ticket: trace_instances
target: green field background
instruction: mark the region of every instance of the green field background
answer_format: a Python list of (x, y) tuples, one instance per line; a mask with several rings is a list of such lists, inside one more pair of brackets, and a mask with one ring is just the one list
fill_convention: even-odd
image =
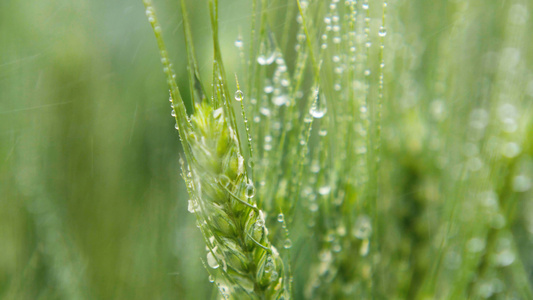
[[(187, 211), (187, 195), (180, 174), (178, 161), (181, 147), (168, 104), (168, 91), (158, 55), (157, 46), (140, 0), (95, 1), (91, 0), (24, 1), (0, 0), (0, 299), (210, 299), (214, 291), (202, 264), (205, 246), (195, 225), (195, 217)], [(487, 62), (486, 53), (501, 48), (508, 33), (504, 30), (511, 1), (471, 1), (464, 19), (457, 21), (455, 1), (397, 1), (388, 8), (399, 18), (392, 23), (402, 27), (388, 29), (390, 34), (396, 30), (413, 49), (395, 48), (395, 35), (388, 34), (386, 57), (404, 56), (406, 65), (398, 64), (386, 72), (384, 115), (384, 140), (397, 129), (407, 137), (398, 146), (384, 147), (383, 155), (400, 155), (403, 166), (413, 172), (426, 173), (425, 162), (419, 159), (422, 146), (408, 139), (424, 132), (424, 110), (431, 110), (429, 103), (437, 97), (433, 84), (440, 76), (441, 66), (447, 65), (446, 74), (454, 89), (456, 116), (467, 115), (467, 109), (481, 103), (479, 72)], [(239, 58), (233, 43), (240, 32), (245, 32), (249, 26), (251, 4), (248, 0), (221, 1), (221, 36), (223, 53), (230, 77), (238, 68)], [(178, 1), (160, 0), (155, 3), (178, 75), (179, 84), (187, 94), (186, 56)], [(189, 4), (201, 71), (207, 78), (212, 60), (211, 34), (206, 1), (190, 0)], [(413, 97), (423, 110), (396, 118), (392, 113), (405, 97)], [(521, 251), (530, 279), (533, 256), (527, 254), (533, 235), (525, 230), (516, 230), (522, 240)], [(521, 62), (530, 67), (533, 60), (530, 30), (520, 38)], [(516, 103), (521, 111), (531, 111), (533, 88), (531, 84)], [(384, 195), (416, 193), (416, 188), (405, 184), (407, 190), (385, 189)], [(441, 46), (455, 37), (457, 41), (455, 51), (446, 53)], [(282, 13), (286, 6), (283, 1), (276, 1), (272, 9)], [(384, 169), (399, 172), (389, 160), (385, 156)], [(524, 203), (521, 220), (526, 220), (531, 207)], [(463, 124), (458, 123), (446, 127), (461, 132)], [(530, 78), (525, 78), (525, 83), (515, 88), (525, 89)], [(530, 10), (526, 27), (532, 28)], [(522, 1), (533, 9), (532, 2)]]

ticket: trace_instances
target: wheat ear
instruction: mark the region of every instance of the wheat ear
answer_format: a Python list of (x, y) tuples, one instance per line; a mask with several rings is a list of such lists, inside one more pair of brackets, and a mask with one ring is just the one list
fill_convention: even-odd
[[(187, 114), (161, 34), (161, 28), (157, 20), (154, 9), (150, 0), (144, 0), (149, 21), (153, 28), (159, 47), (170, 90), (170, 100), (188, 165), (182, 167), (190, 198), (189, 203), (189, 211), (195, 213), (207, 247), (207, 263), (215, 272), (210, 276), (216, 283), (223, 297), (235, 299), (283, 299), (287, 297), (283, 262), (278, 252), (268, 239), (268, 231), (265, 225), (265, 214), (258, 208), (254, 198), (255, 188), (247, 174), (235, 123), (235, 114), (229, 100), (220, 53), (216, 51), (215, 56), (213, 95), (211, 99), (204, 97), (195, 104), (190, 119)], [(211, 15), (216, 25), (216, 14)]]
[(185, 177), (188, 182), (189, 191), (191, 199), (189, 205), (190, 211), (197, 215), (207, 244), (207, 262), (210, 267), (219, 270), (220, 276), (215, 279), (221, 292), (233, 298), (241, 298), (245, 295), (253, 299), (278, 299), (284, 291), (283, 272), (283, 263), (277, 251), (270, 243), (267, 236), (268, 232), (265, 226), (264, 213), (258, 208), (254, 200), (255, 188), (246, 175), (243, 158), (239, 151), (238, 140), (233, 130), (226, 121), (222, 107), (214, 108), (209, 103), (197, 104), (190, 121), (189, 145), (193, 158), (188, 160), (190, 170)]

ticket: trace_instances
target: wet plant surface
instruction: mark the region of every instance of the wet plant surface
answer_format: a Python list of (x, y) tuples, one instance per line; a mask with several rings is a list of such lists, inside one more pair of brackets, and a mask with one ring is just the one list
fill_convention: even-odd
[(493, 1), (250, 0), (160, 1), (59, 1), (55, 3), (7, 0), (0, 3), (0, 299), (532, 299), (533, 195), (533, 52), (531, 0)]

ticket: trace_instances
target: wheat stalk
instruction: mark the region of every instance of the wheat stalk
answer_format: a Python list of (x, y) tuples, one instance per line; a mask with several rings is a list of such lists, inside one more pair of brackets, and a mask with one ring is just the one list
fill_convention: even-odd
[[(247, 173), (239, 139), (235, 124), (235, 114), (232, 107), (228, 102), (229, 94), (224, 78), (223, 67), (215, 39), (215, 55), (213, 97), (209, 100), (203, 95), (194, 106), (194, 111), (191, 117), (187, 116), (182, 98), (175, 80), (174, 72), (167, 56), (167, 51), (160, 34), (160, 28), (151, 1), (145, 0), (148, 18), (153, 27), (160, 48), (164, 69), (167, 75), (170, 89), (170, 100), (176, 122), (176, 127), (179, 131), (188, 166), (182, 165), (183, 177), (186, 182), (190, 198), (189, 203), (189, 211), (196, 214), (199, 227), (205, 239), (207, 251), (206, 258), (208, 266), (215, 270), (212, 281), (216, 281), (219, 291), (224, 298), (277, 299), (286, 294), (283, 262), (278, 252), (268, 239), (268, 230), (265, 225), (265, 213), (259, 209), (255, 200), (255, 186)], [(217, 31), (216, 1), (212, 11), (213, 31)], [(235, 100), (242, 100), (242, 92), (238, 90), (235, 96)], [(186, 35), (189, 36), (186, 14), (184, 12)], [(191, 72), (190, 80), (195, 79)]]

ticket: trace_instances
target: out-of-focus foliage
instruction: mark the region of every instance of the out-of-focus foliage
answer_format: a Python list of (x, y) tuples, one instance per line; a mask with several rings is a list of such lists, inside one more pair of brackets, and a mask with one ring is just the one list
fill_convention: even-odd
[[(2, 0), (0, 4), (0, 299), (206, 299), (216, 293), (203, 267), (204, 245), (193, 215), (187, 213), (187, 194), (179, 173), (180, 146), (168, 106), (168, 91), (151, 30), (145, 16), (142, 1), (74, 1)], [(291, 228), (295, 297), (338, 295), (360, 289), (381, 299), (465, 298), (530, 299), (533, 268), (533, 196), (531, 187), (533, 175), (533, 43), (531, 36), (533, 2), (529, 0), (459, 1), (394, 0), (388, 2), (379, 178), (375, 206), (361, 205), (362, 212), (354, 225), (370, 219), (375, 226), (369, 255), (359, 260), (360, 252), (345, 253), (344, 261), (356, 261), (350, 281), (312, 286), (307, 262), (332, 253), (334, 246), (304, 221)], [(220, 0), (220, 37), (223, 56), (229, 77), (243, 68), (235, 42), (240, 33), (245, 43), (250, 26), (251, 0)], [(182, 91), (188, 93), (184, 40), (178, 1), (155, 1)], [(189, 0), (191, 23), (202, 75), (208, 79), (212, 62), (211, 32), (206, 2)], [(271, 28), (279, 39), (284, 33), (286, 20), (296, 24), (296, 18), (284, 18), (287, 11), (295, 13), (296, 1), (267, 1)], [(369, 27), (375, 35), (380, 23), (382, 1), (370, 1)], [(328, 220), (328, 213), (308, 206), (304, 220)], [(284, 53), (291, 71), (295, 57), (294, 43), (290, 38)], [(330, 83), (328, 94), (333, 95), (335, 76), (332, 66), (329, 77), (324, 75), (323, 82)], [(371, 73), (370, 94), (377, 95), (378, 73)], [(331, 157), (349, 166), (352, 162), (343, 157)], [(369, 60), (379, 62), (376, 53), (371, 52)], [(308, 5), (328, 5), (317, 0)], [(329, 124), (330, 137), (336, 125)], [(331, 236), (340, 236), (340, 226)]]

